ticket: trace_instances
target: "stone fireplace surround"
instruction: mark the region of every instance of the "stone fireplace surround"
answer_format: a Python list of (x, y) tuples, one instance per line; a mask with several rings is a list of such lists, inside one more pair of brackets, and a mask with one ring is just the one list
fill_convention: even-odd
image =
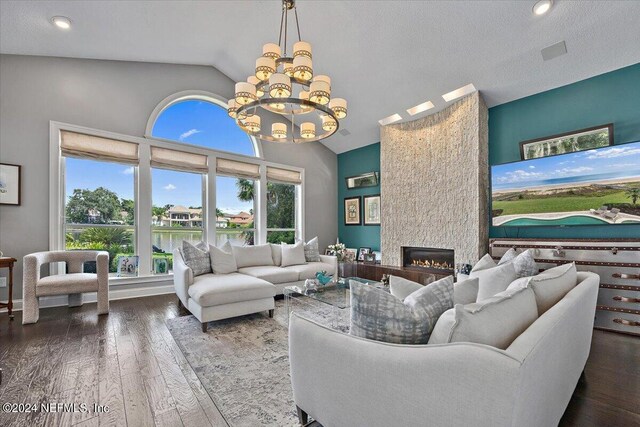
[(454, 250), (457, 263), (477, 260), (488, 251), (488, 213), (488, 110), (480, 94), (476, 92), (459, 100), (440, 112), (414, 121), (384, 126), (381, 130), (381, 190), (382, 204), (381, 239), (382, 265), (403, 266), (400, 246), (449, 248)]

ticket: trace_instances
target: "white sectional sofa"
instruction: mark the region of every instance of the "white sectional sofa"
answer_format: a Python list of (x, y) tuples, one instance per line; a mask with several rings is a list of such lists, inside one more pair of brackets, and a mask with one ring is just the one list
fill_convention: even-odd
[(579, 271), (576, 286), (539, 317), (504, 350), (487, 345), (468, 342), (421, 345), (400, 345), (368, 340), (339, 332), (292, 314), (289, 332), (291, 375), (295, 403), (301, 420), (310, 415), (325, 426), (478, 426), (549, 427), (558, 425), (586, 364), (590, 349), (599, 281), (599, 275)]
[(338, 270), (337, 257), (320, 255), (320, 261), (282, 267), (279, 255), (279, 245), (268, 244), (233, 248), (233, 253), (238, 267), (236, 272), (225, 274), (205, 274), (194, 277), (193, 272), (186, 264), (180, 250), (176, 249), (173, 254), (174, 287), (180, 301), (202, 324), (203, 333), (207, 331), (207, 322), (264, 311), (268, 311), (272, 318), (275, 305), (273, 297), (283, 293), (284, 287), (303, 283), (307, 279), (314, 278), (317, 271), (325, 271), (329, 274), (335, 274)]

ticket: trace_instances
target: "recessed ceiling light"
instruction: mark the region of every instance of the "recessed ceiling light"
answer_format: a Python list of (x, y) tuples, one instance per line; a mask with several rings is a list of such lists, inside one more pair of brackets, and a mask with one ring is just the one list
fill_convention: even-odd
[(417, 114), (428, 110), (434, 108), (434, 104), (430, 101), (429, 101), (422, 103), (411, 108), (406, 110), (411, 116), (415, 115)]
[(448, 102), (464, 96), (474, 92), (476, 91), (476, 89), (473, 84), (469, 84), (467, 85), (445, 94), (442, 96), (445, 101)]
[(379, 119), (379, 124), (383, 126), (402, 120), (402, 117), (398, 114), (397, 113), (382, 119), (380, 121)]
[(553, 4), (553, 0), (541, 0), (537, 2), (536, 2), (534, 6), (533, 7), (533, 11), (535, 15), (540, 16), (546, 14), (551, 8)]
[(51, 18), (51, 22), (59, 28), (64, 29), (70, 29), (71, 25), (71, 21), (69, 18), (62, 16), (55, 16)]

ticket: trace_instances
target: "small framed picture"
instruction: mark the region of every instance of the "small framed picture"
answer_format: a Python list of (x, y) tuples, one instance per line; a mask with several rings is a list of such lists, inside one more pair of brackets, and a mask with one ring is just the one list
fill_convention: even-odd
[(333, 251), (327, 248), (326, 247), (324, 255), (333, 255)]
[(380, 263), (381, 261), (381, 252), (379, 251), (373, 251), (371, 252), (375, 255), (375, 259), (376, 263)]
[(358, 261), (365, 261), (365, 255), (370, 253), (371, 252), (371, 248), (365, 247), (361, 247), (360, 249), (359, 247), (358, 257)]
[(355, 197), (345, 198), (344, 201), (344, 225), (361, 225), (361, 199), (360, 195)]
[(137, 276), (138, 271), (139, 257), (137, 256), (121, 256), (118, 258), (117, 273), (118, 277), (133, 277)]
[(166, 258), (154, 258), (153, 261), (153, 273), (156, 274), (167, 274), (168, 272), (168, 259)]
[(364, 256), (364, 260), (362, 260), (366, 263), (373, 264), (376, 262), (375, 254), (371, 252), (369, 253), (365, 253)]
[(379, 194), (377, 195), (363, 196), (363, 209), (364, 225), (381, 225), (381, 198)]
[(0, 204), (5, 205), (10, 205), (19, 206), (21, 203), (21, 165), (6, 164), (2, 163), (0, 166)]
[(345, 261), (348, 262), (352, 262), (356, 260), (358, 251), (356, 248), (346, 248), (347, 255)]

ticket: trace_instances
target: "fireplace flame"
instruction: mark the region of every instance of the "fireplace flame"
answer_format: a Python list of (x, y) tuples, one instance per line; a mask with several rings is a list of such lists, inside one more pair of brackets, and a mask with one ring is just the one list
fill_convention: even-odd
[(449, 270), (454, 269), (452, 265), (446, 262), (439, 262), (432, 260), (419, 260), (413, 259), (411, 262), (411, 266), (427, 268), (436, 269)]

